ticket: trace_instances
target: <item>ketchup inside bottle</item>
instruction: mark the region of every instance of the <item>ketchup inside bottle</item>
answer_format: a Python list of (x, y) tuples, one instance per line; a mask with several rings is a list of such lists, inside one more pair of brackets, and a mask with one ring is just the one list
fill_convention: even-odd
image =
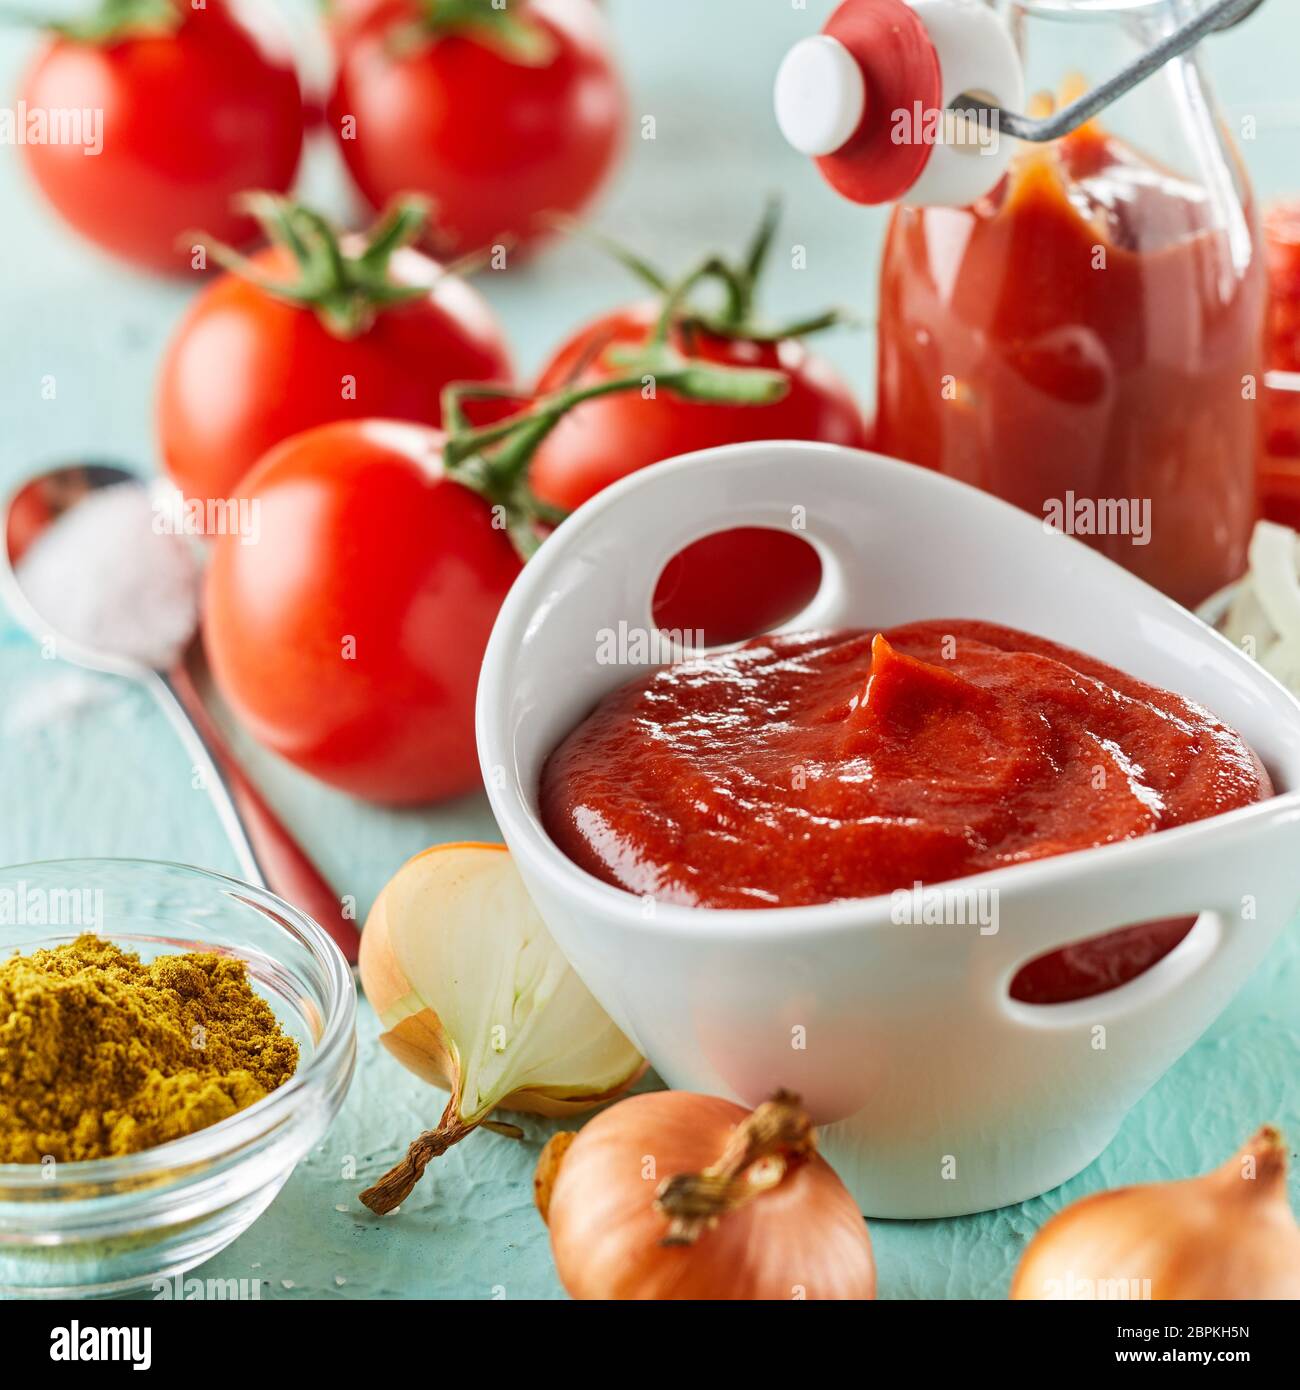
[(996, 191), (969, 209), (899, 207), (893, 215), (884, 258), (880, 300), (878, 449), (978, 486), (1068, 530), (1181, 602), (1193, 606), (1241, 575), (1256, 514), (1265, 277), (1252, 210), (1247, 206), (1238, 225), (1223, 225), (1205, 188), (1159, 167), (1093, 122), (1048, 147), (1026, 147)]

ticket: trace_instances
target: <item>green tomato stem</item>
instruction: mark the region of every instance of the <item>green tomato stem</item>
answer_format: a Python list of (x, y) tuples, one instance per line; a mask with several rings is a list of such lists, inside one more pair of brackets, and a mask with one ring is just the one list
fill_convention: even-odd
[(654, 265), (616, 239), (585, 225), (575, 218), (566, 214), (550, 213), (543, 219), (560, 232), (582, 239), (601, 250), (613, 260), (620, 264), (660, 297), (672, 293), (672, 286), (668, 280)]
[(685, 357), (663, 343), (640, 355), (627, 373), (591, 384), (564, 388), (541, 399), (505, 421), (475, 428), (469, 425), (464, 406), (468, 400), (523, 398), (515, 389), (476, 383), (453, 383), (442, 393), (443, 416), (448, 435), (441, 454), (448, 474), (504, 510), (507, 530), (521, 558), (527, 560), (541, 543), (540, 527), (559, 524), (566, 513), (539, 500), (528, 484), (528, 471), (538, 448), (570, 411), (589, 400), (646, 389), (648, 384), (669, 389), (688, 399), (709, 403), (760, 405), (780, 399), (789, 388), (782, 372), (721, 366)]
[(338, 230), (319, 213), (285, 196), (263, 192), (245, 194), (240, 203), (260, 224), (268, 240), (288, 251), (298, 267), (298, 276), (293, 282), (268, 276), (238, 250), (195, 233), (217, 263), (274, 298), (313, 311), (333, 335), (348, 341), (364, 334), (385, 309), (428, 296), (430, 285), (397, 285), (390, 278), (390, 262), (397, 251), (418, 239), (428, 222), (428, 204), (422, 199), (407, 196), (395, 202), (366, 235), (360, 253), (352, 255), (344, 251)]
[(767, 201), (757, 230), (750, 244), (744, 263), (744, 277), (750, 292), (750, 301), (746, 306), (746, 314), (752, 309), (752, 295), (763, 274), (771, 247), (782, 216), (782, 204), (780, 198), (773, 196)]
[[(674, 327), (696, 327), (717, 337), (771, 343), (807, 336), (835, 326), (859, 324), (855, 316), (835, 308), (774, 325), (764, 322), (756, 313), (757, 292), (774, 244), (782, 210), (779, 198), (767, 200), (758, 226), (738, 264), (716, 254), (705, 258), (676, 283), (669, 280), (656, 266), (612, 237), (582, 226), (570, 217), (552, 216), (551, 224), (598, 247), (656, 293), (661, 308), (651, 334), (650, 345), (667, 343)], [(694, 291), (709, 280), (722, 285), (725, 300), (720, 311), (710, 311), (690, 302)]]
[(441, 36), (454, 34), (472, 39), (493, 50), (508, 61), (518, 66), (546, 67), (556, 58), (558, 46), (552, 33), (527, 13), (526, 0), (509, 0), (499, 7), (490, 0), (419, 0), (420, 15), (414, 20), (398, 24), (389, 35), (390, 52), (399, 59), (421, 50)]
[(0, 6), (0, 21), (43, 29), (70, 41), (94, 45), (109, 45), (129, 38), (167, 36), (179, 27), (182, 17), (175, 0), (100, 0), (95, 9), (85, 16), (61, 20), (21, 7), (6, 5)]

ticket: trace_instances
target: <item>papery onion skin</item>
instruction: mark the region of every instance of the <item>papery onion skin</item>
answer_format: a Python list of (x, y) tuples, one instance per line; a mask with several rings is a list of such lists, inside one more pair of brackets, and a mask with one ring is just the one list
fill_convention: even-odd
[[(358, 963), (361, 981), (366, 997), (382, 1021), (396, 1003), (410, 995), (413, 988), (402, 972), (392, 948), (387, 907), (388, 897), (386, 888), (375, 901), (362, 932)], [(380, 1041), (403, 1066), (434, 1086), (450, 1091), (454, 1089), (455, 1064), (444, 1032), (433, 1011), (426, 1009), (419, 1014), (402, 1020), (381, 1034)]]
[(560, 1131), (552, 1136), (543, 1147), (535, 1171), (533, 1181), (534, 1204), (544, 1223), (549, 1224), (549, 1210), (555, 1182), (564, 1160), (577, 1136), (576, 1132)]
[(564, 1156), (547, 1202), (553, 1252), (559, 1277), (570, 1295), (579, 1300), (711, 1300), (874, 1299), (876, 1276), (869, 1235), (856, 1203), (825, 1160), (816, 1155), (792, 1167), (779, 1185), (725, 1216), (689, 1246), (663, 1247), (668, 1221), (653, 1203), (661, 1183), (673, 1174), (705, 1170), (722, 1153), (730, 1132), (751, 1113), (726, 1100), (683, 1092), (660, 1092), (627, 1098), (586, 1123)]
[[(359, 1195), (361, 1202), (377, 1214), (388, 1214), (409, 1196), (430, 1162), (483, 1125), (521, 1138), (522, 1130), (491, 1118), (499, 1109), (561, 1118), (588, 1110), (626, 1091), (645, 1070), (645, 1062), (601, 1010), (550, 940), (503, 845), (460, 843), (435, 847), (405, 863), (376, 900), (363, 931), (359, 963), (363, 987), (384, 1028), (379, 1040), (410, 1071), (451, 1094), (438, 1124), (417, 1137), (397, 1164)], [(474, 970), (487, 962), (504, 969), (519, 956), (511, 955), (511, 932), (515, 951), (530, 947), (532, 967), (548, 980), (551, 988), (525, 1005), (534, 1018), (549, 1007), (561, 1026), (558, 1052), (545, 1055), (553, 1080), (525, 1067), (513, 1088), (498, 1076), (498, 1089), (484, 1091), (480, 1046), (500, 1023), (477, 1020), (471, 1032), (458, 1011), (485, 982)], [(603, 1055), (602, 1070), (596, 1071), (590, 1032), (583, 1040), (583, 1025), (596, 1030), (595, 1056)], [(425, 1001), (431, 993), (438, 997), (438, 1010)], [(395, 940), (398, 916), (406, 933)], [(407, 973), (422, 975), (419, 989)], [(507, 890), (504, 903), (491, 890)], [(488, 979), (487, 988), (496, 989), (502, 982)], [(512, 1010), (507, 994), (504, 1022)]]
[[(1009, 1295), (1014, 1300), (1150, 1299), (1155, 1300), (1300, 1300), (1300, 1233), (1286, 1199), (1286, 1146), (1277, 1131), (1266, 1127), (1221, 1168), (1201, 1177), (1176, 1182), (1129, 1187), (1093, 1195), (1070, 1206), (1049, 1221), (1025, 1250)], [(1245, 1161), (1254, 1158), (1254, 1178), (1243, 1176)]]

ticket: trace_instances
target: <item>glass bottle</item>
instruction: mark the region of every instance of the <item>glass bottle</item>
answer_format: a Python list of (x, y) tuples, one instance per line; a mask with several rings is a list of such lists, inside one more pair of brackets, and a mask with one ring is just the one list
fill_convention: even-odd
[[(880, 300), (878, 449), (992, 491), (1086, 541), (1181, 602), (1194, 605), (1242, 574), (1255, 513), (1266, 280), (1255, 211), (1246, 177), (1194, 52), (1173, 61), (1077, 132), (1046, 145), (1022, 144), (999, 187), (969, 208), (898, 206), (892, 217), (883, 261)], [(1022, 52), (1034, 115), (1077, 97), (1197, 11), (1195, 0), (996, 0)]]

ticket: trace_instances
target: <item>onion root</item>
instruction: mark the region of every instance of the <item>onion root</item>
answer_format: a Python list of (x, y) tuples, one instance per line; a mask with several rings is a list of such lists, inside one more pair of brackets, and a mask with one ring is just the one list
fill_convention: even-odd
[(429, 1162), (438, 1157), (479, 1127), (477, 1123), (467, 1123), (457, 1112), (457, 1098), (452, 1096), (437, 1127), (422, 1134), (411, 1143), (404, 1158), (373, 1185), (360, 1194), (360, 1201), (378, 1216), (388, 1214), (401, 1204), (419, 1182)]

